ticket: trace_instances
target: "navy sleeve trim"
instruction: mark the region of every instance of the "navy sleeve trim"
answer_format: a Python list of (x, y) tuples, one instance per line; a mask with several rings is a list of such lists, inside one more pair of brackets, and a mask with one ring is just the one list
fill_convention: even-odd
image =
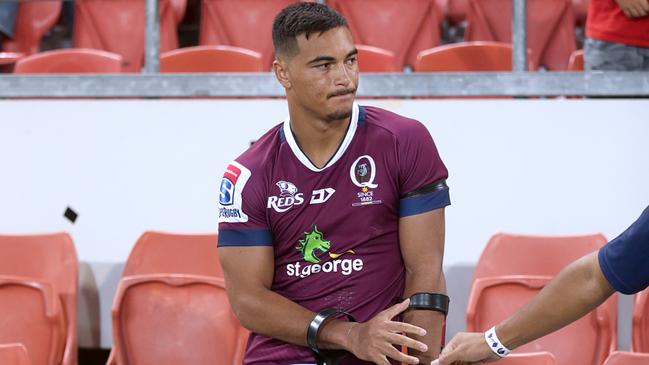
[(272, 246), (272, 236), (269, 230), (263, 229), (244, 229), (240, 230), (226, 229), (219, 230), (218, 245), (219, 247), (230, 246)]
[(431, 192), (427, 194), (421, 194), (410, 197), (407, 197), (400, 200), (399, 216), (404, 217), (419, 214), (441, 208), (451, 204), (450, 199), (449, 189), (444, 189)]
[(633, 294), (637, 292), (622, 282), (613, 271), (610, 265), (606, 256), (607, 252), (607, 247), (609, 247), (610, 243), (600, 249), (598, 253), (598, 259), (601, 270), (604, 276), (614, 289), (617, 291), (628, 295)]

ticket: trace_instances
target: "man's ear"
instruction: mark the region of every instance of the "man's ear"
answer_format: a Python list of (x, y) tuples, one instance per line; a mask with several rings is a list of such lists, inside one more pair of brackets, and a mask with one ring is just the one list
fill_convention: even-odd
[(276, 58), (273, 63), (273, 70), (277, 79), (283, 87), (287, 90), (291, 88), (291, 84), (288, 73), (287, 62), (280, 58)]

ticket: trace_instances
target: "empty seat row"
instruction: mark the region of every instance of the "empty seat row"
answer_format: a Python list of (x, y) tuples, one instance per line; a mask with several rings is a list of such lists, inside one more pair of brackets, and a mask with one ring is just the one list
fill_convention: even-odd
[[(238, 322), (227, 300), (222, 269), (219, 265), (216, 234), (174, 234), (158, 232), (145, 232), (139, 239), (129, 255), (115, 295), (112, 312), (113, 347), (107, 365), (152, 364), (162, 365), (183, 364), (240, 364), (249, 333)], [(44, 235), (22, 236), (0, 236), (0, 333), (0, 364), (76, 365), (76, 317), (78, 261), (70, 235), (63, 233)], [(556, 273), (573, 260), (602, 246), (607, 241), (601, 234), (569, 237), (546, 237), (497, 234), (489, 241), (476, 266), (467, 312), (467, 331), (484, 331), (505, 318), (537, 293)], [(615, 294), (597, 309), (571, 325), (516, 350), (517, 355), (503, 360), (501, 364), (569, 364), (582, 365), (645, 364), (649, 355), (615, 353), (617, 340), (617, 298)], [(649, 353), (649, 289), (636, 295), (633, 318), (633, 351)]]
[[(436, 0), (330, 0), (326, 2), (346, 17), (357, 43), (384, 49), (394, 54), (397, 69), (403, 69), (404, 65), (414, 66), (419, 52), (440, 45), (440, 10)], [(123, 71), (134, 72), (140, 71), (144, 57), (144, 1), (112, 0), (76, 0), (75, 7), (73, 46), (79, 48), (94, 48), (121, 54)], [(273, 57), (271, 27), (275, 14), (295, 0), (203, 0), (199, 44), (204, 45), (227, 45), (245, 48), (259, 52), (265, 69), (269, 70)], [(572, 0), (527, 0), (528, 44), (533, 53), (533, 64), (553, 70), (565, 70), (568, 64), (567, 60), (576, 47)], [(491, 41), (509, 43), (511, 39), (512, 0), (466, 0), (466, 41)], [(4, 43), (3, 50), (11, 52), (35, 53), (44, 33), (54, 24), (60, 11), (60, 1), (21, 2), (16, 40)], [(160, 48), (162, 52), (178, 48), (177, 26), (185, 5), (183, 0), (159, 0), (160, 26)]]

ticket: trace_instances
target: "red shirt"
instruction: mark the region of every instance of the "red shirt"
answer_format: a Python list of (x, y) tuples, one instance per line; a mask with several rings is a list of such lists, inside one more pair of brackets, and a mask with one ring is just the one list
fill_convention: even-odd
[(649, 47), (649, 16), (638, 18), (630, 18), (625, 15), (615, 0), (590, 0), (586, 28), (587, 37), (609, 42), (621, 43), (633, 46), (645, 47)]

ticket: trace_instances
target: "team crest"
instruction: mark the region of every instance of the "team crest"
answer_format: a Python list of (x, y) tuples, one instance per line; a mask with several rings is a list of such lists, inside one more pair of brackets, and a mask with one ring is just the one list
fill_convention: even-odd
[(276, 186), (279, 188), (280, 192), (279, 196), (272, 196), (268, 197), (267, 205), (267, 209), (272, 209), (279, 213), (282, 213), (287, 211), (292, 207), (296, 205), (300, 205), (304, 203), (304, 194), (298, 192), (298, 188), (292, 183), (287, 181), (277, 181)]
[(368, 155), (364, 155), (357, 158), (352, 164), (350, 168), (350, 177), (354, 185), (361, 188), (361, 191), (357, 193), (358, 201), (353, 203), (352, 206), (358, 206), (376, 204), (381, 204), (383, 201), (374, 199), (374, 192), (370, 189), (376, 189), (379, 185), (374, 182), (376, 178), (376, 165), (374, 159)]

